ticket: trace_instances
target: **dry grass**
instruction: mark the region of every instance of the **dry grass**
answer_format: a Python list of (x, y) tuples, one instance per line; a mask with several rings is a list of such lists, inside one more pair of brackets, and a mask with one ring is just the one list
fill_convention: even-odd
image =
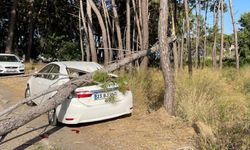
[(205, 139), (199, 139), (199, 148), (204, 149), (246, 149), (250, 148), (250, 135), (250, 120), (249, 115), (250, 113), (248, 95), (250, 87), (247, 85), (250, 85), (250, 72), (249, 68), (244, 68), (238, 73), (232, 69), (226, 69), (221, 72), (216, 70), (207, 69), (195, 71), (191, 80), (189, 79), (188, 74), (183, 74), (177, 77), (176, 82), (176, 111), (177, 115), (188, 121), (194, 123), (198, 121), (201, 121), (212, 128), (216, 138), (216, 141), (209, 141)]
[(161, 107), (163, 103), (164, 93), (164, 86), (163, 77), (161, 71), (160, 71), (156, 69), (152, 69), (148, 71), (141, 71), (143, 70), (138, 71), (134, 71), (129, 77), (129, 82), (131, 86), (132, 91), (134, 95), (135, 103), (135, 105), (141, 108), (145, 108), (149, 111), (157, 110)]
[[(202, 122), (210, 131), (211, 128), (215, 138), (215, 140), (210, 140), (200, 136), (197, 141), (198, 147), (200, 149), (250, 149), (250, 99), (250, 69), (246, 67), (241, 69), (238, 74), (234, 69), (227, 68), (222, 71), (209, 69), (197, 70), (194, 72), (191, 80), (186, 72), (180, 72), (176, 79), (176, 86), (175, 107), (176, 115), (180, 117), (187, 122), (192, 123)], [(146, 72), (144, 71), (134, 71), (130, 77), (130, 83), (134, 94), (135, 104), (136, 107), (144, 108), (151, 112), (162, 107), (164, 94), (164, 84), (162, 75), (160, 71), (155, 69), (153, 69)]]

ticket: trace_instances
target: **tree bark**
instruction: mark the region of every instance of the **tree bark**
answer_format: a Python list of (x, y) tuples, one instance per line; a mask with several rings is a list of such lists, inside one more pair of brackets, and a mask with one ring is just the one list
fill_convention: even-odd
[(174, 113), (173, 107), (174, 95), (174, 80), (173, 71), (170, 64), (168, 48), (167, 36), (168, 22), (168, 0), (161, 0), (160, 3), (160, 11), (158, 29), (159, 42), (160, 52), (161, 53), (160, 58), (161, 66), (165, 83), (166, 89), (165, 87), (164, 100), (164, 105), (168, 113), (168, 114), (173, 115)]
[(236, 23), (234, 18), (234, 14), (232, 4), (232, 0), (229, 0), (230, 10), (231, 17), (233, 26), (234, 36), (235, 47), (235, 51), (236, 65), (236, 69), (239, 70), (239, 60), (238, 45), (238, 38), (237, 34)]
[(195, 51), (197, 58), (198, 59), (194, 62), (196, 62), (195, 65), (196, 63), (196, 68), (200, 67), (200, 60), (199, 49), (200, 33), (200, 18), (199, 20), (200, 14), (200, 1), (198, 0), (196, 0), (196, 24), (197, 22), (196, 27), (196, 44)]
[(13, 51), (12, 52), (13, 40), (14, 33), (16, 18), (16, 12), (18, 1), (19, 0), (13, 0), (13, 4), (11, 10), (11, 16), (9, 24), (8, 36), (6, 44), (5, 53), (12, 53)]
[(224, 47), (224, 0), (221, 0), (220, 6), (221, 14), (220, 12), (221, 16), (221, 43), (220, 47), (221, 45), (220, 50), (220, 55), (219, 64), (219, 68), (222, 69), (223, 65), (222, 61), (223, 57)]
[[(116, 32), (117, 33), (118, 47), (119, 49), (123, 49), (122, 42), (121, 30), (120, 27), (119, 18), (116, 7), (117, 7), (115, 3), (115, 0), (112, 0), (113, 11), (115, 24)], [(124, 56), (124, 52), (123, 51), (119, 51), (119, 57), (121, 60)]]
[(185, 21), (183, 18), (182, 27), (182, 35), (181, 42), (180, 57), (180, 70), (184, 69), (183, 68), (183, 60), (184, 46), (184, 41), (185, 27)]
[[(89, 40), (90, 41), (88, 29), (86, 22), (85, 14), (84, 13), (82, 0), (80, 0), (80, 14), (83, 26), (84, 32), (85, 32), (86, 42), (86, 51), (85, 49), (86, 53), (87, 61), (91, 60), (90, 59), (90, 44)], [(82, 50), (82, 61), (84, 60), (84, 56), (83, 45), (81, 45), (82, 49), (81, 52)], [(84, 44), (82, 42), (82, 40), (80, 44)], [(93, 62), (93, 59), (92, 60)]]
[[(139, 18), (138, 13), (136, 9), (135, 0), (132, 0), (133, 9), (135, 14), (135, 21), (137, 26), (137, 30), (138, 34), (137, 34), (139, 41), (140, 45), (142, 43), (142, 39), (141, 26)], [(138, 45), (138, 41), (136, 44)]]
[[(131, 25), (130, 14), (131, 16), (130, 11), (130, 0), (127, 0), (126, 3), (126, 51), (127, 49), (126, 53), (127, 57), (130, 53), (131, 55)], [(132, 67), (132, 63), (129, 64), (129, 69), (133, 68)]]
[(214, 23), (214, 34), (213, 32), (214, 36), (214, 41), (212, 55), (213, 67), (216, 68), (217, 66), (217, 60), (216, 56), (217, 58), (216, 54), (217, 56), (216, 52), (218, 51), (216, 51), (217, 47), (216, 49), (217, 45), (217, 38), (218, 22), (218, 14), (217, 10), (218, 12), (218, 7), (216, 3), (218, 2), (215, 2), (213, 13)]
[(208, 2), (210, 1), (206, 1), (205, 7), (205, 11), (204, 24), (204, 48), (203, 63), (203, 68), (205, 66), (205, 62), (207, 50), (206, 51), (207, 47), (207, 38), (206, 34), (207, 30), (207, 23), (206, 25), (207, 19), (208, 6)]
[(27, 51), (26, 60), (28, 63), (30, 60), (31, 54), (33, 42), (34, 28), (34, 23), (33, 19), (34, 21), (33, 14), (34, 4), (34, 0), (30, 0), (29, 3), (30, 7), (29, 5), (30, 9), (28, 13), (29, 19), (28, 29), (29, 33), (28, 43), (28, 47)]
[[(149, 40), (149, 27), (148, 23), (149, 21), (148, 16), (149, 18), (148, 9), (148, 0), (142, 0), (141, 2), (141, 6), (142, 22), (142, 37), (143, 35), (142, 40), (142, 50), (148, 50)], [(141, 64), (142, 68), (144, 69), (148, 69), (148, 62), (149, 64), (148, 56), (145, 56), (142, 61)]]
[(84, 52), (83, 41), (83, 36), (82, 31), (81, 27), (82, 29), (81, 18), (81, 14), (79, 9), (79, 32), (80, 36), (79, 34), (80, 38), (80, 44), (81, 56), (81, 60), (84, 61)]
[(184, 0), (185, 15), (186, 23), (187, 37), (187, 41), (188, 57), (188, 69), (189, 75), (191, 78), (192, 74), (192, 52), (191, 48), (190, 33), (190, 26), (189, 17), (189, 13), (188, 0)]
[(107, 9), (106, 2), (103, 1), (105, 0), (102, 0), (103, 14), (104, 12), (105, 23), (107, 31), (108, 46), (109, 47), (108, 51), (109, 49), (109, 57), (111, 62), (113, 59), (113, 52), (111, 48), (112, 47), (112, 43), (111, 42), (109, 32), (110, 34), (109, 29), (109, 19), (110, 21)]
[[(173, 49), (174, 63), (175, 75), (177, 75), (178, 69), (178, 57), (177, 46), (177, 42), (175, 42), (177, 41), (173, 42)], [(174, 10), (172, 9), (174, 9), (172, 5), (170, 6), (171, 12), (171, 18), (172, 24), (171, 22), (172, 26), (172, 36), (175, 37), (176, 37), (176, 25), (174, 17), (175, 13), (174, 15)]]
[(95, 13), (97, 17), (99, 24), (101, 28), (102, 33), (102, 37), (104, 49), (104, 64), (107, 65), (109, 61), (108, 47), (107, 40), (107, 33), (105, 25), (102, 17), (98, 9), (93, 1), (94, 0), (88, 0), (89, 4), (90, 2), (91, 7)]
[[(92, 15), (92, 11), (91, 7), (89, 3), (89, 0), (85, 0), (87, 1), (87, 18), (88, 30), (89, 40), (88, 38), (89, 43), (90, 51), (86, 51), (87, 59), (87, 61), (90, 61), (90, 53), (91, 51), (91, 55), (92, 61), (96, 62), (98, 61), (97, 58), (96, 49), (94, 37), (93, 32), (93, 28)], [(80, 0), (81, 3), (82, 0)], [(82, 9), (83, 11), (83, 8)], [(82, 14), (83, 16), (83, 13)]]

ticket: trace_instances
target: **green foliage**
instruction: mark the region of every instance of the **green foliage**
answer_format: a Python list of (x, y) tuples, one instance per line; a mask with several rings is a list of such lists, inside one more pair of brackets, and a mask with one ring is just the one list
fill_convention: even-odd
[(115, 96), (109, 96), (111, 97), (107, 97), (105, 100), (106, 104), (107, 103), (115, 104), (117, 101)]
[[(95, 72), (92, 78), (93, 78), (93, 81), (100, 83), (103, 90), (107, 92), (109, 87), (116, 84), (118, 85), (118, 89), (121, 93), (125, 94), (126, 90), (127, 92), (128, 82), (128, 77), (126, 75), (122, 75), (117, 77), (112, 77), (112, 75), (110, 75), (106, 72), (98, 71), (96, 72)], [(113, 103), (117, 102), (116, 97), (112, 96), (111, 96), (107, 98), (106, 97), (105, 102), (115, 104)]]
[(242, 63), (249, 63), (250, 57), (250, 37), (249, 39), (250, 35), (250, 12), (243, 14), (240, 19), (239, 22), (241, 26), (242, 27), (238, 33), (240, 55)]
[(79, 60), (80, 58), (80, 51), (77, 43), (71, 41), (67, 41), (67, 40), (64, 35), (57, 36), (56, 34), (51, 34), (53, 35), (48, 35), (48, 37), (46, 38), (42, 38), (40, 41), (40, 45), (42, 52), (43, 53), (47, 55), (47, 57), (49, 57), (60, 60)]
[(106, 82), (110, 80), (110, 78), (108, 74), (109, 73), (98, 71), (94, 73), (93, 78), (94, 81), (102, 83)]

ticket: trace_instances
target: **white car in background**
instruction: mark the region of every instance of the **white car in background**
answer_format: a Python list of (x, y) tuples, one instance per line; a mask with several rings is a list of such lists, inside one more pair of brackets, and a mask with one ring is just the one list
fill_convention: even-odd
[[(69, 96), (69, 98), (56, 108), (48, 113), (48, 120), (51, 125), (55, 125), (59, 122), (66, 124), (74, 124), (90, 122), (103, 120), (113, 118), (124, 115), (131, 114), (133, 109), (133, 100), (131, 91), (127, 90), (125, 93), (121, 93), (118, 89), (118, 85), (114, 83), (113, 86), (108, 87), (108, 90), (103, 90), (100, 84), (91, 85), (87, 86), (79, 87)], [(30, 78), (27, 84), (27, 88), (25, 94), (26, 97), (32, 96), (41, 92), (51, 87), (60, 85), (70, 80), (71, 76), (78, 76), (101, 69), (102, 66), (94, 62), (73, 62), (67, 61), (65, 62), (54, 62), (50, 63), (43, 68), (35, 75)], [(54, 93), (46, 95), (33, 101), (34, 105), (38, 105), (41, 103), (46, 102), (47, 99), (55, 94), (55, 91)], [(110, 96), (115, 96), (116, 102), (112, 104), (104, 100)], [(118, 76), (113, 75), (114, 78)]]
[(17, 56), (13, 54), (0, 54), (0, 75), (7, 74), (24, 74), (25, 66)]

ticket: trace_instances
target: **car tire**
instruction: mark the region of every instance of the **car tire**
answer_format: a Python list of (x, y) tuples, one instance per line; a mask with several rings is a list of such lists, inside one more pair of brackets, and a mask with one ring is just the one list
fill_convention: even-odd
[[(30, 97), (30, 90), (28, 86), (25, 91), (25, 98), (26, 98)], [(36, 106), (36, 104), (32, 101), (30, 101), (25, 103), (29, 106)]]
[(54, 109), (48, 112), (48, 119), (49, 125), (56, 126), (58, 125), (58, 121), (56, 115), (56, 110)]

